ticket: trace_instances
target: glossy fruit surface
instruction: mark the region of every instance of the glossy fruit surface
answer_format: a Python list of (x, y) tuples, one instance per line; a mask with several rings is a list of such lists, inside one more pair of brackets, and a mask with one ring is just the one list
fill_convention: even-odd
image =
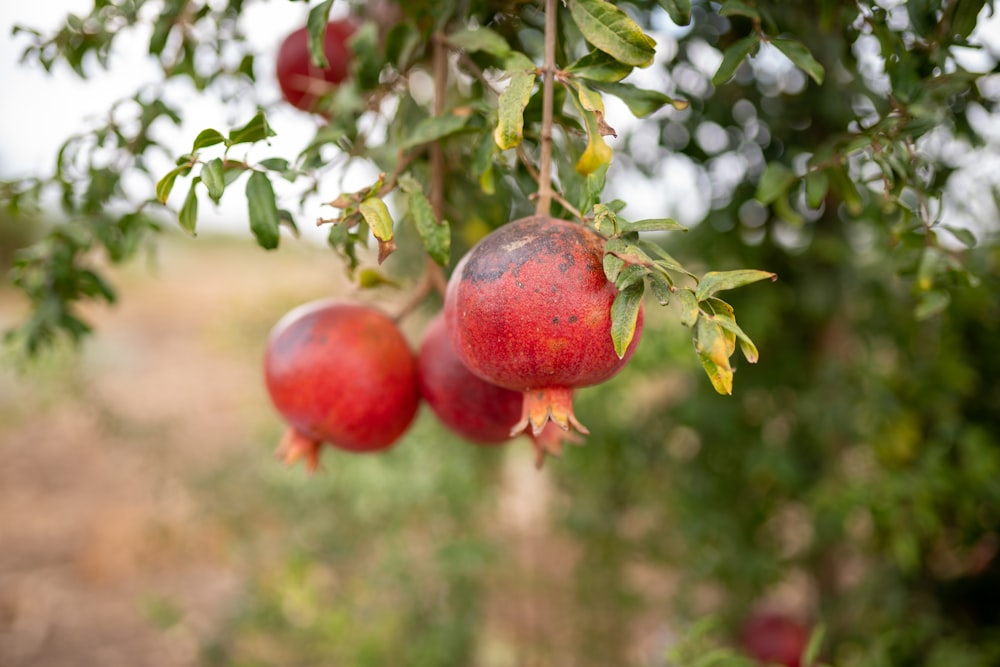
[(515, 429), (529, 428), (538, 435), (550, 419), (566, 429), (572, 427), (587, 433), (572, 413), (572, 388), (598, 384), (614, 376), (629, 360), (640, 338), (642, 327), (641, 308), (634, 336), (622, 359), (616, 354), (611, 337), (610, 307), (618, 291), (603, 273), (604, 238), (592, 230), (572, 222), (546, 217), (531, 217), (508, 223), (483, 238), (458, 264), (449, 282), (445, 303), (446, 323), (459, 358), (473, 373), (494, 384), (523, 393), (522, 416)]
[(316, 111), (319, 100), (347, 78), (349, 74), (352, 55), (347, 43), (355, 29), (355, 24), (349, 20), (328, 22), (324, 39), (324, 52), (329, 65), (325, 68), (318, 67), (313, 63), (309, 50), (307, 29), (303, 27), (289, 34), (280, 46), (276, 60), (277, 79), (284, 99), (295, 107), (307, 111)]
[(512, 428), (520, 417), (522, 398), (520, 393), (494, 385), (472, 374), (458, 358), (447, 331), (444, 316), (439, 313), (426, 328), (418, 356), (418, 376), (421, 395), (441, 422), (452, 431), (466, 439), (479, 444), (500, 444), (510, 440)]
[(324, 442), (341, 449), (358, 452), (377, 451), (390, 447), (411, 424), (419, 403), (415, 357), (393, 320), (380, 311), (367, 305), (335, 300), (324, 300), (306, 304), (290, 311), (274, 326), (267, 344), (264, 365), (266, 388), (275, 407), (290, 426), (278, 453), (288, 462), (304, 457), (311, 470), (316, 465), (319, 445)]
[(766, 665), (781, 665), (785, 667), (800, 667), (801, 657), (809, 640), (809, 632), (804, 625), (792, 617), (772, 612), (759, 612), (751, 616), (744, 625), (741, 632), (740, 643), (747, 654)]

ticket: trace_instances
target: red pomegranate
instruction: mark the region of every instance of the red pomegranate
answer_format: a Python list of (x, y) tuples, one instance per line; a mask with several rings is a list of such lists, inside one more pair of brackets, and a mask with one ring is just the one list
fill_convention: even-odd
[(487, 235), (460, 261), (449, 282), (445, 302), (446, 325), (459, 358), (474, 374), (494, 384), (523, 393), (521, 418), (511, 431), (513, 435), (529, 427), (538, 436), (550, 419), (565, 430), (587, 431), (573, 415), (572, 388), (598, 384), (614, 376), (629, 360), (642, 334), (642, 312), (641, 308), (635, 334), (622, 359), (616, 354), (611, 337), (610, 307), (618, 291), (603, 273), (604, 237), (577, 223), (537, 215), (511, 222)]
[(329, 65), (325, 68), (319, 68), (313, 63), (309, 50), (307, 29), (303, 27), (289, 34), (280, 46), (276, 60), (276, 75), (283, 96), (287, 102), (300, 109), (307, 111), (315, 111), (320, 98), (332, 91), (334, 87), (348, 77), (352, 55), (347, 43), (355, 29), (355, 24), (349, 19), (328, 22), (324, 39), (324, 52)]
[(492, 384), (472, 374), (457, 357), (447, 332), (443, 315), (439, 313), (426, 328), (418, 356), (418, 380), (421, 395), (441, 422), (453, 432), (474, 443), (490, 445), (507, 442), (511, 437), (511, 428), (519, 420), (522, 400), (521, 394)]
[(264, 362), (266, 386), (274, 406), (289, 425), (277, 454), (289, 463), (304, 457), (310, 471), (317, 467), (319, 446), (324, 442), (340, 449), (357, 452), (380, 451), (392, 446), (413, 420), (419, 402), (415, 357), (395, 323), (381, 311), (366, 305), (330, 299), (305, 304), (289, 312), (275, 325), (268, 340)]
[(741, 630), (740, 643), (744, 651), (750, 656), (764, 664), (771, 665), (781, 665), (785, 667), (800, 667), (801, 657), (809, 641), (809, 632), (804, 625), (792, 617), (773, 612), (757, 612), (749, 617)]
[[(523, 400), (521, 393), (494, 385), (471, 373), (459, 359), (447, 331), (444, 315), (440, 312), (427, 326), (418, 356), (418, 378), (421, 396), (444, 425), (459, 436), (477, 444), (496, 445), (505, 443), (511, 439), (511, 429), (519, 419)], [(531, 435), (538, 457), (537, 462), (541, 464), (545, 452), (558, 453), (565, 442), (574, 440), (571, 436), (565, 433), (554, 423), (549, 423), (539, 436)]]

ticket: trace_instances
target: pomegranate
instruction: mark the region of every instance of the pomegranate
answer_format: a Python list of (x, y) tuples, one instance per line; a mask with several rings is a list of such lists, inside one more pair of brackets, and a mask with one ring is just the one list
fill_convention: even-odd
[(809, 641), (809, 633), (806, 627), (794, 618), (774, 612), (756, 612), (748, 618), (741, 631), (740, 643), (744, 651), (750, 656), (764, 664), (788, 667), (800, 667), (801, 657)]
[[(474, 443), (486, 445), (502, 444), (511, 439), (511, 427), (518, 421), (523, 400), (521, 393), (494, 385), (471, 373), (459, 359), (447, 331), (444, 315), (440, 312), (427, 326), (418, 356), (418, 378), (421, 395), (441, 422), (453, 432)], [(558, 453), (564, 442), (573, 440), (554, 423), (549, 423), (539, 436), (531, 435), (535, 444), (538, 464), (542, 463), (545, 452)]]
[(421, 395), (442, 423), (461, 437), (479, 444), (501, 444), (511, 439), (510, 430), (519, 418), (522, 400), (520, 393), (494, 385), (472, 374), (457, 357), (447, 332), (443, 315), (439, 313), (426, 328), (418, 357), (418, 381)]
[(332, 91), (335, 86), (347, 78), (350, 70), (351, 54), (347, 42), (355, 30), (355, 24), (350, 20), (331, 21), (327, 25), (324, 40), (324, 52), (329, 65), (325, 68), (319, 68), (313, 63), (309, 50), (307, 29), (303, 27), (289, 34), (280, 46), (276, 60), (276, 75), (284, 99), (297, 108), (311, 112), (316, 110), (320, 98)]
[(379, 451), (391, 447), (413, 420), (419, 402), (415, 356), (393, 320), (380, 311), (367, 305), (330, 299), (305, 304), (289, 312), (275, 325), (268, 340), (264, 362), (266, 386), (274, 406), (289, 425), (277, 452), (288, 464), (303, 457), (310, 472), (317, 467), (319, 447), (324, 442), (340, 449), (357, 452)]
[(589, 432), (572, 414), (572, 389), (598, 384), (614, 376), (629, 360), (642, 334), (642, 311), (640, 307), (635, 334), (622, 359), (616, 354), (611, 337), (610, 308), (618, 290), (607, 280), (603, 270), (604, 237), (580, 224), (544, 216), (535, 216), (513, 221), (487, 235), (461, 260), (449, 281), (444, 307), (448, 331), (459, 358), (472, 373), (492, 383), (523, 394), (521, 418), (511, 430), (512, 435), (529, 428), (537, 437), (551, 420), (567, 431)]

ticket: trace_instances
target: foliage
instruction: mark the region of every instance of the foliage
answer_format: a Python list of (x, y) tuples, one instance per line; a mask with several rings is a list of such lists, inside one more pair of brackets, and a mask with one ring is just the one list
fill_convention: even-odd
[[(571, 0), (559, 8), (554, 91), (546, 93), (545, 15), (534, 2), (422, 0), (388, 5), (400, 19), (381, 23), (371, 15), (352, 40), (352, 78), (328, 96), (313, 139), (294, 156), (268, 154), (273, 128), (265, 104), (232, 128), (205, 128), (186, 147), (160, 146), (157, 129), (183, 119), (164, 91), (179, 84), (225, 96), (250, 95), (260, 72), (239, 24), (246, 2), (101, 2), (50, 37), (28, 29), (25, 59), (49, 69), (64, 61), (81, 77), (107, 66), (112, 40), (152, 17), (148, 53), (162, 65), (163, 80), (113, 106), (105, 123), (65, 142), (53, 173), (0, 184), (0, 196), (11, 212), (35, 210), (55, 191), (67, 220), (16, 259), (11, 278), (33, 302), (32, 315), (14, 335), (32, 351), (65, 331), (77, 339), (89, 330), (74, 306), (81, 299), (115, 300), (100, 265), (127, 260), (151, 235), (173, 225), (197, 233), (199, 202), (245, 197), (250, 230), (262, 248), (277, 248), (304, 211), (330, 227), (329, 244), (363, 283), (385, 284), (365, 250), (372, 236), (384, 265), (419, 286), (431, 263), (405, 262), (408, 240), (448, 269), (483, 232), (530, 213), (545, 193), (546, 142), (553, 141), (552, 214), (589, 223), (609, 238), (604, 272), (621, 290), (611, 334), (623, 351), (645, 290), (676, 320), (650, 315), (643, 343), (625, 374), (607, 386), (582, 392), (594, 437), (557, 467), (555, 479), (573, 503), (560, 511), (561, 528), (579, 545), (579, 664), (622, 664), (630, 619), (643, 611), (626, 573), (638, 563), (685, 573), (674, 611), (687, 621), (709, 611), (720, 618), (719, 637), (731, 636), (740, 618), (792, 578), (808, 592), (808, 612), (827, 627), (820, 655), (837, 665), (996, 663), (1000, 657), (995, 606), (1000, 496), (1000, 407), (991, 383), (1000, 369), (993, 343), (1000, 331), (996, 234), (1000, 187), (977, 170), (977, 161), (996, 161), (997, 60), (976, 30), (995, 9), (992, 0), (726, 2)], [(335, 216), (315, 215), (320, 184), (345, 160), (368, 160), (382, 173), (373, 183), (327, 202)], [(728, 650), (713, 652), (715, 634), (698, 632), (672, 656), (677, 664), (740, 664)], [(308, 26), (316, 46), (335, 2), (308, 3)], [(652, 204), (629, 197), (641, 181), (676, 193)], [(413, 82), (419, 73), (438, 81), (433, 102)], [(725, 603), (705, 604), (699, 594), (712, 585), (725, 589)], [(776, 276), (779, 282), (724, 295), (718, 292)], [(669, 181), (683, 163), (697, 188)], [(711, 383), (687, 381), (695, 361), (707, 372)], [(690, 327), (695, 353), (677, 335), (676, 321)], [(296, 188), (288, 202), (275, 196), (278, 181)]]

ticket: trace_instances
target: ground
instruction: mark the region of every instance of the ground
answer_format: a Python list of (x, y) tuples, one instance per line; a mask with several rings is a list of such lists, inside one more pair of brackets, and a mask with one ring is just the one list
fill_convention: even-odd
[[(279, 253), (265, 253), (245, 243), (208, 239), (171, 239), (153, 255), (114, 275), (122, 296), (117, 307), (87, 310), (99, 334), (76, 352), (61, 350), (18, 371), (12, 355), (5, 355), (0, 373), (0, 545), (0, 667), (189, 665), (195, 663), (200, 645), (238, 598), (246, 576), (230, 550), (231, 536), (191, 484), (234, 456), (268, 457), (261, 434), (273, 420), (260, 381), (260, 356), (269, 318), (282, 304), (346, 290), (340, 267), (327, 251), (293, 243)], [(20, 296), (7, 289), (0, 291), (0, 326), (7, 327), (24, 311)]]

